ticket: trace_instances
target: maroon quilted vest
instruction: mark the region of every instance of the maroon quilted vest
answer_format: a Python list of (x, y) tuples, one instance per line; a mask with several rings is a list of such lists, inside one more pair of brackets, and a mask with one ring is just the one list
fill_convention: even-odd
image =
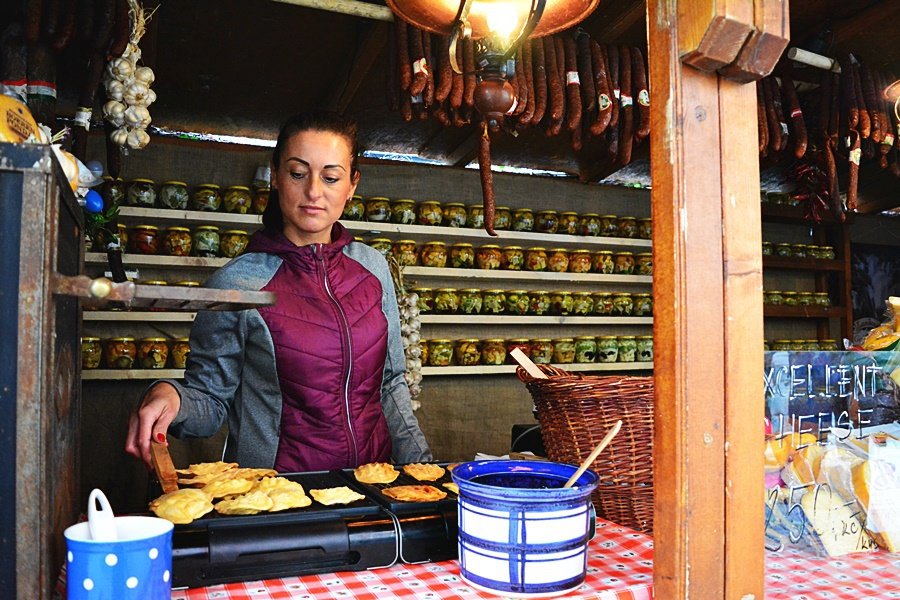
[[(277, 294), (277, 304), (259, 309), (274, 341), (276, 366), (283, 398), (280, 437), (274, 468), (281, 473), (354, 467), (369, 462), (390, 460), (391, 441), (381, 404), (381, 387), (387, 348), (387, 324), (382, 308), (382, 284), (373, 274), (342, 251), (353, 239), (342, 225), (334, 224), (331, 243), (297, 247), (280, 233), (258, 232), (252, 238), (248, 251), (269, 253), (282, 257), (283, 263), (263, 290)], [(247, 353), (260, 350), (247, 347)]]

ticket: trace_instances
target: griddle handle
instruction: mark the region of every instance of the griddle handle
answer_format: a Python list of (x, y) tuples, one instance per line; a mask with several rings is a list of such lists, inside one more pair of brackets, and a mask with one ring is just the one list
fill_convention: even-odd
[(220, 565), (237, 562), (242, 558), (282, 552), (311, 551), (320, 550), (323, 555), (346, 553), (350, 552), (349, 533), (343, 520), (323, 520), (292, 524), (260, 524), (249, 530), (245, 527), (217, 527), (209, 529), (209, 555), (211, 563)]

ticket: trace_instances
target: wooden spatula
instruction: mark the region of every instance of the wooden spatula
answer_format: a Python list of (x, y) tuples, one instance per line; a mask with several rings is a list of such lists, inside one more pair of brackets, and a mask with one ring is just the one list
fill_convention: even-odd
[(151, 453), (154, 469), (164, 493), (169, 493), (178, 490), (178, 477), (167, 446), (152, 439), (151, 444)]

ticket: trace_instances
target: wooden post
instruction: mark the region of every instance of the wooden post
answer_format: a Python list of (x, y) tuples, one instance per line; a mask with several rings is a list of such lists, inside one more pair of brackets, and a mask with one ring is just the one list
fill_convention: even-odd
[[(684, 32), (708, 30), (702, 23), (693, 22), (681, 2), (648, 1), (648, 31), (650, 48), (652, 208), (654, 224), (653, 254), (656, 273), (667, 274), (654, 280), (654, 325), (656, 408), (655, 435), (655, 525), (654, 594), (656, 598), (763, 599), (763, 336), (761, 236), (755, 97), (755, 89), (685, 65)], [(739, 38), (742, 28), (731, 22)]]

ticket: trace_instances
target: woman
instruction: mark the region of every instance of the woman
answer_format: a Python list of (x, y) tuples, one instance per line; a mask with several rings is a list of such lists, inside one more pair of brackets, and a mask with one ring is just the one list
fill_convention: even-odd
[(338, 220), (358, 184), (356, 124), (330, 112), (297, 114), (283, 125), (272, 157), (271, 199), (263, 216), (264, 229), (253, 236), (245, 254), (228, 263), (207, 281), (207, 287), (272, 291), (278, 297), (275, 305), (251, 310), (198, 312), (191, 334), (191, 349), (183, 383), (171, 380), (158, 381), (147, 391), (136, 413), (130, 419), (126, 451), (150, 464), (150, 439), (164, 440), (168, 429), (177, 437), (207, 437), (216, 432), (228, 417), (229, 431), (223, 458), (247, 467), (264, 467), (286, 472), (347, 468), (374, 461), (415, 462), (433, 459), (413, 412), (404, 374), (405, 360), (399, 332), (399, 314), (387, 263), (377, 251), (354, 240)]

